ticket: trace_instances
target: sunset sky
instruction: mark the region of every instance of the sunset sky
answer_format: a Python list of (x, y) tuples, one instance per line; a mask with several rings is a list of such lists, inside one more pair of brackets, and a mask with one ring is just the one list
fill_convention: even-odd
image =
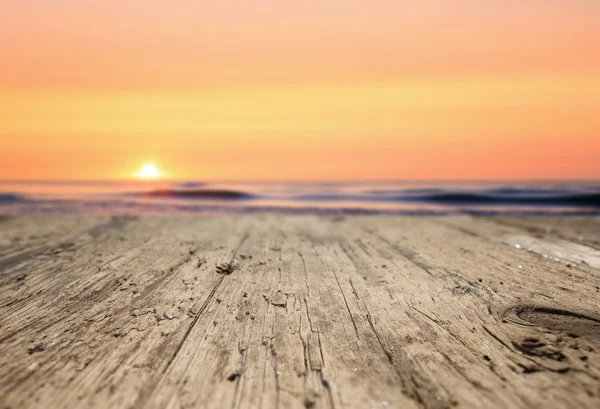
[(0, 179), (116, 179), (132, 177), (143, 162), (154, 162), (170, 179), (439, 179), (600, 179), (600, 2), (596, 0), (447, 0), (319, 0), (178, 0), (174, 1), (142, 0), (3, 0), (0, 15)]

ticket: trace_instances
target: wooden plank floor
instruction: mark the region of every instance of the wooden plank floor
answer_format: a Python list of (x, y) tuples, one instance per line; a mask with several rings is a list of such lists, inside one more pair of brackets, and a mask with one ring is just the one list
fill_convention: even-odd
[(495, 218), (449, 217), (338, 217), (257, 215), (204, 217), (21, 217), (0, 219), (0, 408), (27, 408), (474, 408), (600, 408), (600, 219), (592, 217)]

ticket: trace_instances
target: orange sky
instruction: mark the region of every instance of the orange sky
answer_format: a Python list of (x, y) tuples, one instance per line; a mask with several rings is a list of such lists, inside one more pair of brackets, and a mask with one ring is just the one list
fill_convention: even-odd
[(6, 0), (0, 15), (0, 179), (108, 179), (130, 177), (144, 161), (154, 161), (170, 179), (600, 179), (600, 3), (593, 1), (530, 0), (495, 2), (468, 0), (443, 1), (362, 0), (223, 0), (218, 2), (138, 0), (93, 2), (89, 0), (27, 1)]

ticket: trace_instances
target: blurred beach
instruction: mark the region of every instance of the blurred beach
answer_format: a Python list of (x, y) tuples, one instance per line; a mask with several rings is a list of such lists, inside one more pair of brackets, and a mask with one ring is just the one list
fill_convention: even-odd
[(593, 215), (600, 214), (600, 182), (586, 181), (524, 182), (424, 182), (420, 181), (340, 182), (257, 182), (147, 181), (0, 181), (0, 214), (190, 214), (208, 211), (242, 213), (246, 212), (379, 214), (520, 214), (576, 214)]

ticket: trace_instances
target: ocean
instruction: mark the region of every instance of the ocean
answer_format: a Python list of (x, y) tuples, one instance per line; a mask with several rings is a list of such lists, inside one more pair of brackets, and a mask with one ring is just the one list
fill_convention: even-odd
[(600, 215), (600, 181), (458, 182), (387, 181), (375, 182), (216, 182), (176, 181), (0, 181), (0, 215), (26, 214), (192, 214), (202, 212), (263, 212), (337, 214), (403, 214), (420, 215), (443, 214), (562, 214)]

